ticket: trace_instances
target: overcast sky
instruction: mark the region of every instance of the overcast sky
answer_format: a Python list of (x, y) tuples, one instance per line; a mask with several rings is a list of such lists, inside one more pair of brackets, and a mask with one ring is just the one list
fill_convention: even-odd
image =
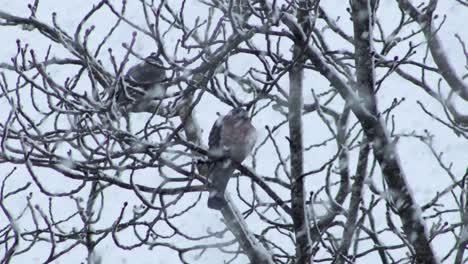
[[(421, 132), (426, 128), (435, 135), (435, 145), (438, 151), (444, 151), (444, 160), (453, 162), (453, 170), (457, 176), (461, 177), (466, 169), (468, 162), (468, 142), (455, 136), (452, 131), (441, 125), (423, 113), (416, 103), (418, 99), (435, 113), (443, 115), (443, 109), (423, 92), (398, 78), (394, 77), (387, 81), (378, 97), (380, 108), (387, 108), (394, 98), (405, 98), (405, 102), (395, 111), (397, 127), (396, 131), (400, 133)], [(421, 203), (427, 203), (442, 186), (448, 186), (452, 181), (439, 166), (427, 147), (417, 140), (402, 138), (397, 147), (403, 167), (417, 201)], [(459, 69), (459, 74), (467, 72), (463, 68), (465, 61), (461, 47), (453, 34), (459, 34), (462, 39), (468, 42), (468, 31), (466, 27), (468, 8), (461, 8), (452, 0), (439, 1), (436, 13), (448, 16), (445, 24), (439, 32), (450, 61)], [(146, 248), (135, 249), (130, 252), (116, 248), (111, 240), (107, 239), (96, 248), (105, 263), (176, 263), (178, 257), (171, 251), (161, 248), (151, 251)], [(38, 19), (51, 24), (51, 12), (57, 12), (60, 25), (66, 30), (73, 32), (78, 22), (96, 1), (88, 0), (71, 1), (55, 0), (41, 0), (39, 10)], [(0, 62), (9, 61), (16, 52), (16, 39), (21, 39), (22, 43), (29, 43), (39, 54), (44, 55), (50, 42), (35, 31), (29, 32), (22, 31), (20, 27), (8, 27), (0, 26), (0, 34), (2, 41), (2, 48), (0, 52)], [(190, 214), (176, 221), (183, 228), (191, 228), (194, 234), (202, 234), (209, 228), (216, 230), (222, 229), (224, 225), (220, 220), (221, 214), (198, 205)], [(200, 125), (203, 131), (203, 138), (206, 144), (209, 130), (217, 117), (216, 112), (226, 113), (230, 108), (209, 95), (202, 100), (195, 110)], [(314, 115), (304, 119), (304, 132), (305, 146), (320, 142), (331, 136), (326, 127), (315, 114)], [(108, 190), (106, 203), (109, 207), (104, 218), (110, 223), (115, 220), (124, 201), (129, 201), (131, 206), (138, 204), (138, 200), (130, 193), (122, 193), (116, 188)], [(321, 1), (321, 5), (334, 17), (341, 16), (338, 24), (351, 34), (353, 26), (345, 9), (348, 1), (342, 0)], [(257, 155), (257, 172), (262, 175), (273, 174), (275, 168), (270, 161), (278, 162), (273, 147), (267, 144)], [(316, 168), (329, 159), (336, 151), (335, 144), (330, 144), (317, 151), (308, 152), (305, 157), (305, 170)], [(381, 0), (379, 17), (387, 32), (398, 22), (399, 12), (392, 0)], [(263, 139), (266, 135), (265, 125), (273, 126), (282, 120), (282, 116), (271, 109), (253, 120), (259, 132), (259, 139)], [(123, 25), (108, 43), (118, 58), (126, 52), (121, 47), (121, 43), (130, 41), (133, 29)], [(48, 255), (48, 245), (39, 243), (34, 250), (15, 259), (12, 263), (38, 263)], [(328, 83), (325, 79), (315, 76), (306, 76), (305, 87), (305, 103), (312, 103), (311, 88), (319, 92), (328, 89)], [(29, 15), (25, 0), (13, 1), (7, 0), (0, 0), (0, 10), (22, 16)], [(69, 182), (58, 175), (37, 169), (38, 173), (52, 190), (58, 191), (68, 187)], [(92, 23), (97, 25), (95, 34), (106, 32), (116, 19), (106, 11), (101, 15), (93, 18)], [(193, 21), (197, 15), (203, 18), (207, 13), (206, 7), (196, 1), (186, 1), (190, 11), (186, 13), (188, 20)], [(136, 1), (130, 1), (126, 16), (139, 25), (144, 23), (141, 11)], [(81, 248), (60, 259), (56, 263), (78, 263), (85, 260), (86, 252)], [(148, 54), (155, 49), (153, 43), (139, 35), (135, 49), (142, 54)], [(194, 263), (219, 263), (221, 253), (216, 250), (210, 250), (200, 259), (194, 259)], [(307, 180), (307, 191), (316, 190), (317, 186), (322, 186), (325, 178), (321, 175)], [(432, 243), (437, 252), (446, 252), (453, 242), (437, 239)], [(21, 196), (8, 201), (8, 206), (16, 213), (23, 205), (25, 196)], [(241, 72), (244, 66), (258, 62), (243, 58), (232, 61), (231, 66)], [(19, 168), (14, 184), (20, 185), (30, 180), (24, 168)], [(284, 138), (287, 131), (287, 127), (275, 134), (281, 149), (288, 149), (288, 143)], [(50, 69), (49, 73), (59, 79), (65, 79), (68, 70), (55, 67)], [(48, 199), (33, 188), (33, 202), (45, 206)], [(53, 54), (59, 58), (69, 54), (57, 45), (53, 45)], [(250, 229), (255, 230), (261, 223), (255, 217), (246, 220)], [(353, 49), (349, 45), (337, 39), (332, 49)], [(0, 113), (6, 113), (11, 109), (4, 99), (0, 98)], [(12, 166), (8, 164), (0, 164), (0, 180)], [(157, 186), (158, 179), (143, 178), (138, 181)], [(58, 207), (63, 207), (65, 216), (67, 206), (72, 206), (73, 201), (61, 201)], [(177, 35), (168, 34), (166, 40), (169, 46), (177, 40)], [(110, 67), (107, 53), (103, 52), (102, 58), (104, 65)], [(185, 203), (189, 203), (197, 195), (187, 195)], [(11, 84), (14, 84), (13, 75), (5, 70)], [(134, 118), (144, 120), (148, 116), (143, 114)], [(175, 242), (181, 245), (187, 242), (180, 238)], [(359, 263), (372, 263), (372, 259), (368, 258)], [(236, 263), (245, 263), (247, 258), (240, 258)], [(5, 114), (0, 114), (0, 123), (6, 119)], [(287, 89), (287, 78), (280, 83)], [(356, 157), (355, 152), (351, 157), (354, 167)], [(0, 223), (5, 221), (4, 215), (0, 214)], [(235, 184), (232, 180), (230, 187), (234, 192)], [(137, 62), (135, 58), (131, 58), (130, 64)], [(96, 45), (98, 40), (93, 40), (91, 46)], [(241, 187), (250, 188), (247, 182)], [(244, 163), (250, 166), (252, 162), (248, 160)], [(119, 6), (121, 1), (115, 1), (115, 5)], [(384, 215), (376, 224), (382, 223)], [(168, 228), (161, 224), (160, 229)], [(200, 205), (206, 205), (203, 199)], [(1, 255), (4, 249), (0, 248)]]

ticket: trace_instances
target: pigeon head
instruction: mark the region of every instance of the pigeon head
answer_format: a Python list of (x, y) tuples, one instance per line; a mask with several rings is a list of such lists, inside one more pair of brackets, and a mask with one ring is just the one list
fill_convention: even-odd
[(159, 53), (153, 52), (147, 57), (145, 59), (146, 62), (151, 65), (154, 66), (158, 67), (163, 68), (164, 65), (162, 60), (160, 58)]
[(249, 119), (249, 117), (248, 112), (244, 109), (240, 107), (239, 107), (232, 109), (229, 114), (237, 118), (244, 119)]

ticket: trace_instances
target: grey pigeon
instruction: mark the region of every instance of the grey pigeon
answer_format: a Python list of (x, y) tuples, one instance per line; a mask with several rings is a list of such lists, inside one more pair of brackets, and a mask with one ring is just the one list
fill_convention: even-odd
[(229, 112), (226, 116), (219, 117), (212, 128), (209, 137), (209, 149), (211, 154), (215, 157), (211, 162), (208, 173), (208, 178), (211, 184), (209, 192), (208, 205), (209, 208), (219, 210), (223, 207), (225, 201), (224, 194), (229, 180), (235, 170), (235, 163), (241, 163), (251, 152), (255, 144), (257, 136), (255, 127), (253, 126), (246, 110), (239, 108), (235, 108)]
[(152, 53), (142, 62), (133, 66), (129, 69), (124, 77), (124, 83), (122, 88), (117, 95), (117, 100), (121, 105), (125, 105), (130, 112), (142, 112), (152, 110), (148, 108), (152, 105), (153, 100), (163, 97), (165, 95), (166, 89), (162, 83), (167, 80), (166, 71), (162, 62), (157, 53)]

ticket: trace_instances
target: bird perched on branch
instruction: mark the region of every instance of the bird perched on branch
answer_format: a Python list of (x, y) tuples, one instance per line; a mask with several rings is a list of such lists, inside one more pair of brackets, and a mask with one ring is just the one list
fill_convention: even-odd
[(217, 210), (221, 209), (225, 201), (224, 195), (227, 184), (235, 169), (235, 163), (241, 163), (251, 152), (255, 144), (257, 136), (255, 127), (253, 126), (246, 110), (239, 108), (235, 108), (229, 112), (226, 116), (219, 117), (212, 128), (209, 137), (209, 149), (211, 154), (215, 157), (210, 165), (208, 172), (208, 178), (211, 185), (209, 190), (208, 207)]
[(144, 61), (130, 68), (125, 75), (123, 79), (123, 84), (116, 96), (118, 104), (124, 106), (130, 112), (143, 112), (152, 111), (152, 107), (154, 100), (163, 97), (166, 92), (166, 88), (162, 83), (167, 79), (166, 70), (162, 61), (157, 53), (151, 53)]

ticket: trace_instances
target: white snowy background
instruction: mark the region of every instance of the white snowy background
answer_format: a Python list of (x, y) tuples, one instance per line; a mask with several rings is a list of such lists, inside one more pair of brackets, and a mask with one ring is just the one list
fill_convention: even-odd
[[(465, 139), (456, 137), (450, 130), (423, 113), (416, 101), (420, 101), (433, 112), (443, 116), (442, 107), (420, 89), (397, 77), (391, 77), (385, 84), (378, 96), (379, 108), (389, 107), (394, 98), (406, 100), (394, 111), (396, 124), (395, 133), (421, 133), (427, 128), (434, 136), (435, 149), (444, 153), (443, 159), (448, 163), (453, 163), (453, 173), (459, 177), (464, 175), (468, 162), (468, 143)], [(423, 205), (435, 196), (436, 192), (451, 184), (451, 180), (439, 165), (427, 146), (414, 138), (400, 138), (397, 148), (407, 179), (418, 202)], [(453, 34), (459, 34), (463, 40), (468, 41), (468, 31), (466, 27), (468, 8), (462, 8), (453, 0), (440, 0), (435, 13), (447, 16), (446, 21), (439, 33), (450, 61), (459, 69), (459, 74), (467, 73), (463, 68), (466, 62), (461, 47)], [(109, 236), (97, 248), (96, 253), (102, 257), (103, 263), (178, 263), (178, 257), (174, 252), (162, 247), (151, 250), (146, 247), (141, 247), (128, 251), (117, 248)], [(37, 17), (43, 21), (51, 24), (51, 15), (54, 11), (62, 28), (73, 33), (77, 24), (96, 1), (88, 0), (73, 1), (53, 0), (41, 0)], [(16, 40), (20, 39), (22, 43), (29, 43), (37, 53), (43, 55), (51, 42), (36, 31), (24, 31), (17, 27), (0, 26), (0, 62), (8, 61), (16, 54)], [(220, 214), (205, 207), (206, 194), (203, 194), (202, 201), (191, 213), (174, 222), (181, 228), (201, 236), (207, 229), (218, 230), (224, 228)], [(195, 110), (206, 144), (210, 127), (217, 118), (216, 112), (226, 113), (230, 108), (211, 96), (206, 96)], [(138, 199), (129, 192), (122, 192), (117, 188), (109, 188), (106, 192), (106, 206), (103, 217), (108, 225), (116, 219), (124, 202), (129, 201), (129, 207), (139, 204)], [(314, 113), (304, 118), (304, 134), (305, 146), (320, 142), (330, 137), (329, 131)], [(321, 3), (331, 17), (342, 16), (338, 23), (347, 33), (352, 34), (352, 24), (346, 11), (348, 0), (328, 0)], [(330, 143), (323, 147), (314, 149), (305, 155), (305, 171), (316, 168), (328, 160), (336, 151), (336, 144)], [(261, 175), (272, 174), (278, 161), (272, 145), (268, 144), (257, 153), (256, 171)], [(45, 185), (52, 191), (66, 191), (72, 183), (59, 175), (48, 170), (37, 169), (37, 174)], [(399, 13), (395, 1), (382, 0), (378, 15), (385, 28), (392, 29), (398, 22)], [(48, 255), (49, 245), (40, 241), (31, 251), (15, 258), (12, 263), (41, 263)], [(133, 30), (123, 23), (108, 43), (117, 58), (126, 52), (121, 47), (121, 42), (130, 42)], [(265, 125), (273, 126), (284, 119), (275, 111), (266, 111), (252, 120), (259, 131), (259, 140), (263, 140), (266, 135)], [(311, 88), (318, 93), (328, 89), (328, 83), (324, 78), (314, 75), (305, 78), (305, 103), (313, 103)], [(0, 0), (0, 10), (21, 16), (29, 14), (26, 0)], [(96, 24), (94, 35), (104, 34), (114, 23), (115, 17), (107, 11), (94, 17), (89, 24)], [(86, 249), (79, 247), (59, 259), (55, 263), (80, 263), (86, 261)], [(197, 1), (188, 1), (189, 10), (186, 14), (188, 21), (207, 16), (207, 8)], [(139, 1), (129, 1), (126, 17), (138, 24), (144, 24)], [(449, 236), (432, 241), (433, 246), (441, 258), (453, 246), (454, 240)], [(216, 250), (210, 250), (199, 259), (193, 258), (196, 263), (221, 263), (224, 254)], [(19, 186), (31, 180), (27, 170), (19, 166), (8, 186)], [(141, 54), (147, 54), (155, 49), (153, 42), (139, 34), (135, 49)], [(72, 200), (61, 199), (54, 206), (58, 217), (67, 215), (67, 208), (75, 205)], [(13, 213), (18, 213), (25, 204), (25, 195), (9, 199), (7, 204)], [(308, 178), (307, 190), (311, 191), (324, 184), (324, 173)], [(33, 187), (32, 203), (47, 208), (48, 198)], [(231, 61), (231, 67), (235, 70), (258, 62), (246, 57)], [(288, 150), (288, 144), (285, 138), (287, 126), (275, 134), (281, 149)], [(66, 78), (68, 68), (52, 67), (48, 72), (57, 79)], [(148, 173), (143, 177), (139, 177), (138, 182), (156, 186), (159, 181)], [(10, 107), (0, 98), (0, 122), (4, 122)], [(353, 50), (351, 46), (337, 39), (335, 43), (330, 42), (332, 49), (344, 49)], [(58, 57), (69, 55), (60, 45), (53, 44), (53, 54)], [(262, 223), (255, 218), (246, 220), (250, 229), (255, 231)], [(9, 164), (0, 164), (0, 180), (13, 167)], [(378, 254), (371, 254), (358, 263), (373, 263)], [(102, 51), (101, 59), (106, 67), (111, 67), (106, 53)], [(189, 194), (181, 202), (189, 204), (198, 194)], [(174, 43), (178, 38), (169, 33), (165, 41)], [(182, 237), (172, 242), (181, 246), (187, 243)], [(352, 172), (356, 163), (356, 151), (351, 157)], [(145, 120), (147, 114), (135, 114), (133, 118)], [(13, 75), (5, 70), (10, 83), (14, 84)], [(385, 222), (383, 213), (377, 220), (377, 225)], [(235, 263), (244, 263), (248, 260), (243, 256)], [(453, 214), (453, 218), (445, 221), (458, 221), (458, 215)], [(120, 234), (120, 240), (126, 243), (127, 236)], [(231, 181), (230, 190), (235, 191), (235, 181)], [(248, 182), (240, 187), (251, 190)], [(179, 1), (171, 0), (170, 4), (176, 7)], [(287, 89), (287, 78), (280, 83)], [(0, 224), (7, 220), (0, 214)], [(285, 240), (284, 245), (289, 244), (291, 252), (295, 249)], [(138, 62), (134, 57), (128, 65)], [(398, 50), (393, 50), (389, 58), (396, 54)], [(161, 224), (158, 228), (164, 231), (165, 226)], [(121, 1), (112, 1), (117, 7)], [(251, 165), (250, 159), (243, 164)], [(5, 252), (0, 247), (0, 256)], [(380, 176), (373, 181), (380, 182)]]

